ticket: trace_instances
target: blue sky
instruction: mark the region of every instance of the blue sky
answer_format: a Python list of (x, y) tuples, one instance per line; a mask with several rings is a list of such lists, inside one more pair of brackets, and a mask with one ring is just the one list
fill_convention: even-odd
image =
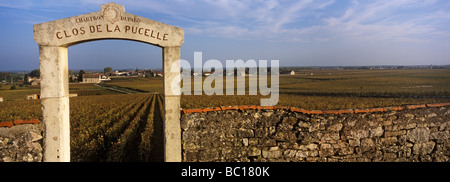
[[(194, 51), (203, 51), (203, 61), (210, 59), (217, 59), (223, 62), (228, 59), (253, 59), (280, 60), (280, 66), (345, 66), (378, 65), (441, 65), (450, 63), (450, 1), (446, 0), (298, 0), (291, 1), (283, 0), (177, 0), (168, 1), (164, 0), (148, 1), (140, 0), (120, 0), (112, 2), (124, 5), (127, 12), (185, 29), (185, 42), (182, 47), (181, 58), (193, 62)], [(44, 1), (32, 0), (0, 0), (0, 71), (9, 70), (31, 70), (39, 67), (38, 47), (33, 38), (32, 25), (101, 10), (100, 5), (111, 1), (91, 0), (48, 0)], [(104, 40), (80, 44), (69, 48), (69, 69), (101, 69), (107, 66), (118, 68), (154, 68), (161, 67), (161, 48), (137, 42), (118, 40)]]

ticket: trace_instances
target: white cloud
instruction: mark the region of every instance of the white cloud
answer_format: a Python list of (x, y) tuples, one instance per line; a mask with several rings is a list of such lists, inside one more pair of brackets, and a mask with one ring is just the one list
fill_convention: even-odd
[(318, 5), (318, 6), (314, 8), (316, 9), (323, 9), (335, 3), (335, 0), (331, 0), (329, 1), (328, 1)]
[[(343, 7), (342, 13), (330, 17), (325, 11), (339, 11), (326, 8), (336, 3), (342, 3), (333, 0), (323, 1), (314, 1), (308, 0), (284, 3), (275, 0), (265, 1), (248, 1), (237, 3), (233, 1), (226, 2), (222, 1), (215, 2), (207, 1), (215, 7), (220, 7), (220, 11), (224, 10), (232, 13), (223, 15), (221, 19), (209, 19), (208, 21), (217, 22), (209, 26), (202, 24), (194, 24), (186, 30), (189, 33), (240, 39), (245, 38), (263, 39), (281, 41), (294, 41), (305, 42), (341, 40), (354, 41), (394, 41), (425, 42), (438, 35), (448, 35), (448, 31), (437, 28), (442, 22), (441, 18), (450, 16), (448, 11), (423, 11), (419, 8), (434, 6), (436, 1), (405, 0), (360, 2), (354, 1)], [(309, 25), (304, 23), (313, 18), (314, 22)], [(410, 11), (418, 11), (417, 13), (409, 15)], [(443, 8), (438, 6), (433, 8)], [(401, 14), (404, 10), (406, 14)], [(238, 8), (233, 9), (234, 5)]]
[[(186, 30), (186, 34), (197, 34), (238, 39), (259, 39), (273, 41), (294, 41), (305, 42), (342, 40), (355, 41), (375, 41), (382, 40), (405, 41), (428, 41), (442, 37), (450, 37), (448, 21), (450, 20), (450, 3), (445, 0), (386, 0), (360, 1), (354, 0), (350, 2), (331, 0), (295, 0), (291, 1), (271, 0), (200, 0), (196, 1), (180, 0), (168, 1), (158, 0), (154, 1), (134, 0), (117, 0), (116, 3), (123, 4), (128, 12), (139, 12), (135, 14), (144, 16), (149, 15), (161, 18), (160, 15)], [(104, 0), (83, 0), (77, 3), (66, 0), (62, 1), (43, 1), (39, 2), (31, 1), (0, 1), (0, 7), (25, 9), (29, 14), (29, 18), (22, 21), (35, 22), (52, 20), (42, 13), (28, 10), (32, 9), (64, 11), (68, 9), (85, 9), (90, 11), (99, 9), (99, 5), (108, 2)], [(330, 7), (340, 7), (334, 10)]]
[[(430, 10), (424, 11), (420, 8), (430, 8), (435, 9), (441, 7), (430, 7), (434, 2), (429, 1), (405, 0), (400, 1), (375, 1), (374, 3), (366, 4), (353, 3), (344, 13), (339, 16), (323, 18), (324, 24), (314, 28), (314, 30), (300, 35), (308, 37), (312, 40), (317, 36), (324, 36), (325, 39), (334, 40), (328, 37), (336, 37), (343, 40), (352, 41), (383, 41), (406, 42), (429, 42), (433, 40), (441, 41), (439, 39), (445, 37), (450, 39), (450, 32), (441, 28), (450, 17), (448, 12), (442, 10), (436, 11)], [(326, 34), (316, 32), (327, 32)]]

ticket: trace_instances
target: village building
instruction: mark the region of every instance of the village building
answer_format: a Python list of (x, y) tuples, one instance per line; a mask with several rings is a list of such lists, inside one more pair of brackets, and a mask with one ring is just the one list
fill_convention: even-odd
[(78, 79), (78, 77), (73, 74), (72, 74), (70, 75), (69, 76), (69, 82), (76, 82)]
[(32, 80), (30, 83), (29, 81), (30, 85), (40, 85), (40, 80)]
[(153, 77), (162, 77), (163, 76), (163, 72), (154, 72), (152, 73)]
[(103, 75), (100, 77), (100, 81), (107, 81), (112, 80), (107, 76)]
[(40, 85), (40, 79), (35, 77), (30, 77), (28, 76), (27, 80), (30, 85)]
[(295, 74), (294, 70), (290, 70), (292, 71), (281, 71), (280, 74), (283, 75), (295, 75)]
[(82, 83), (100, 83), (101, 79), (101, 76), (100, 75), (95, 73), (96, 74), (83, 74), (82, 77)]
[(32, 95), (27, 95), (26, 98), (28, 100), (33, 100), (40, 99), (40, 94), (30, 94)]
[(112, 73), (112, 75), (117, 76), (129, 76), (130, 74), (130, 72), (122, 71), (120, 71), (116, 70), (116, 71)]

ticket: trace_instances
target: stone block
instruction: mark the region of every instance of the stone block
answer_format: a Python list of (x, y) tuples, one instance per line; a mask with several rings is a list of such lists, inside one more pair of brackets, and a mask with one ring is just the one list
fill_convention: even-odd
[(315, 157), (319, 155), (319, 152), (317, 150), (311, 151), (305, 151), (299, 150), (297, 151), (295, 156), (298, 158), (313, 157)]
[(355, 147), (356, 146), (360, 146), (360, 140), (358, 139), (354, 139), (356, 140), (348, 140), (349, 146)]
[(310, 122), (300, 121), (299, 120), (298, 126), (301, 128), (309, 128), (311, 126)]
[(348, 155), (353, 154), (354, 150), (354, 148), (352, 147), (343, 147), (345, 148), (341, 148), (337, 150), (337, 154), (342, 156), (344, 155)]
[(437, 131), (430, 134), (430, 139), (435, 140), (445, 140), (450, 138), (450, 136), (449, 131)]
[(450, 130), (450, 121), (445, 122), (441, 123), (439, 127), (439, 131), (441, 131), (448, 130), (446, 131)]
[(283, 153), (284, 156), (288, 158), (295, 158), (297, 151), (298, 150), (287, 149), (289, 150), (285, 150)]
[(361, 147), (366, 148), (370, 148), (375, 147), (375, 145), (374, 141), (370, 138), (363, 138), (365, 139), (361, 139)]
[(349, 144), (347, 142), (339, 141), (336, 143), (332, 144), (332, 148), (336, 149), (341, 148), (345, 148), (349, 146)]
[(381, 138), (380, 141), (382, 145), (387, 146), (395, 144), (397, 141), (397, 137), (389, 137), (385, 138)]
[(435, 113), (431, 113), (429, 114), (425, 117), (430, 118), (437, 117), (437, 114)]
[(351, 130), (349, 135), (347, 135), (347, 139), (358, 139), (365, 138), (369, 137), (369, 131), (367, 130), (354, 130), (356, 131)]
[(297, 139), (296, 135), (294, 134), (296, 133), (283, 131), (278, 131), (272, 138), (278, 141), (296, 141)]
[(343, 125), (342, 123), (339, 123), (332, 125), (328, 127), (329, 132), (330, 131), (333, 131), (338, 132), (342, 129)]
[(262, 138), (261, 140), (260, 138), (260, 143), (262, 147), (265, 147), (276, 146), (277, 144), (275, 139), (266, 138)]
[(326, 149), (323, 149), (319, 150), (319, 155), (320, 157), (324, 157), (333, 156), (334, 155), (336, 151), (334, 149), (330, 148)]
[(282, 123), (284, 123), (288, 124), (292, 126), (296, 124), (297, 122), (297, 118), (295, 117), (284, 117), (282, 121)]
[(261, 150), (256, 147), (251, 147), (248, 152), (248, 156), (252, 157), (256, 156), (260, 156), (261, 154)]
[(392, 125), (392, 120), (386, 119), (388, 120), (384, 120), (382, 124), (384, 126), (388, 126)]
[(279, 150), (263, 150), (262, 152), (262, 156), (265, 158), (273, 159), (274, 158), (280, 158), (282, 156), (282, 152)]
[(257, 129), (256, 129), (254, 133), (255, 135), (255, 137), (262, 138), (262, 137), (266, 137), (267, 135), (267, 129), (265, 128), (259, 128)]
[(435, 144), (433, 141), (428, 141), (430, 142), (422, 143), (418, 143), (414, 144), (413, 149), (413, 154), (420, 155), (425, 155), (429, 154), (433, 151)]
[(294, 126), (288, 123), (280, 123), (281, 124), (278, 124), (276, 129), (278, 130), (276, 131), (292, 131), (293, 127)]
[(300, 144), (299, 149), (302, 150), (316, 150), (318, 149), (318, 145), (316, 144), (315, 144), (311, 143), (313, 144), (301, 145)]
[(382, 127), (380, 126), (378, 127), (369, 129), (370, 134), (368, 135), (371, 137), (378, 137), (383, 135), (384, 131)]
[(415, 115), (407, 113), (403, 115), (407, 118), (411, 118), (411, 119), (415, 117), (413, 116)]
[(318, 130), (319, 130), (320, 126), (320, 123), (318, 122), (312, 122), (310, 126), (308, 131), (311, 132)]
[(243, 137), (242, 142), (244, 146), (248, 146), (249, 145), (249, 141), (248, 138), (244, 138)]
[(404, 135), (406, 134), (406, 130), (401, 130), (399, 131), (386, 131), (384, 134), (385, 137), (390, 137), (395, 136)]
[(242, 128), (238, 130), (238, 137), (243, 138), (245, 138), (254, 137), (254, 133), (252, 129), (246, 129)]
[(411, 148), (407, 147), (401, 147), (398, 152), (398, 157), (410, 157), (412, 153), (412, 152)]
[(322, 150), (331, 149), (332, 147), (332, 145), (330, 144), (320, 144), (320, 150)]
[(339, 140), (340, 137), (338, 132), (329, 132), (325, 133), (322, 137), (321, 135), (321, 141), (330, 141), (335, 140), (333, 141)]
[(249, 138), (248, 141), (248, 145), (258, 145), (259, 141), (259, 139), (257, 138)]
[(411, 130), (407, 132), (407, 140), (412, 142), (415, 143), (423, 143), (429, 141), (430, 136), (429, 129), (427, 128), (417, 128), (412, 130)]

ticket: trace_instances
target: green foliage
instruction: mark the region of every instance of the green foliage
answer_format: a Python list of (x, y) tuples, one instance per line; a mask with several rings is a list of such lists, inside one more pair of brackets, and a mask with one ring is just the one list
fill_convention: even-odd
[(83, 70), (80, 70), (78, 74), (78, 80), (79, 82), (83, 81), (81, 80), (83, 75), (87, 73)]
[(104, 69), (104, 73), (110, 73), (114, 70), (110, 67), (105, 67)]
[(32, 70), (29, 74), (30, 77), (34, 77), (39, 78), (40, 76), (40, 69), (34, 69), (36, 70)]

